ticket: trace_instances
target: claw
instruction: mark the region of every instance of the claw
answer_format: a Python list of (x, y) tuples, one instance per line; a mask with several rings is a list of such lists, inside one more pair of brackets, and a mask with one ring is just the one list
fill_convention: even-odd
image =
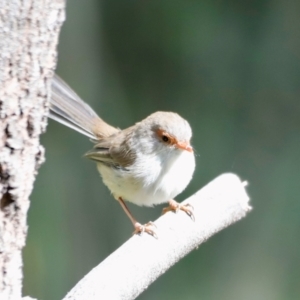
[(164, 214), (169, 211), (172, 211), (176, 213), (180, 210), (184, 211), (194, 222), (195, 220), (195, 218), (193, 213), (193, 209), (194, 209), (192, 205), (188, 203), (186, 204), (181, 204), (172, 199), (172, 200), (169, 201), (169, 206), (163, 209), (162, 213)]
[(156, 230), (151, 229), (151, 227), (153, 227), (157, 228), (157, 226), (151, 221), (144, 225), (143, 225), (137, 222), (134, 225), (135, 229), (133, 233), (134, 234), (143, 234), (145, 232), (157, 239), (158, 239), (158, 237), (155, 231)]

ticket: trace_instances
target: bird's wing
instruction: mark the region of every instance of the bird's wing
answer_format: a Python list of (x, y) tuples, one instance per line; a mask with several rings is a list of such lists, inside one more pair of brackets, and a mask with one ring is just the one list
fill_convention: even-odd
[(136, 153), (134, 148), (129, 145), (128, 141), (130, 140), (130, 136), (132, 132), (132, 126), (111, 136), (106, 138), (101, 139), (94, 147), (94, 148), (85, 154), (85, 158), (86, 157), (95, 161), (117, 167), (125, 168), (133, 164), (136, 158)]

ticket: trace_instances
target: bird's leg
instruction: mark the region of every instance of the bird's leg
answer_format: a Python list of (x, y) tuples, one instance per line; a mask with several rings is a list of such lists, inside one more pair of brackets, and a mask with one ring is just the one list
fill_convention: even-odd
[(156, 238), (157, 238), (157, 236), (154, 230), (150, 228), (156, 227), (154, 223), (152, 222), (148, 222), (147, 224), (143, 225), (136, 220), (133, 216), (129, 210), (122, 197), (120, 197), (116, 200), (118, 200), (121, 206), (131, 221), (135, 229), (133, 233), (134, 234), (142, 233), (145, 232), (151, 235)]
[(169, 206), (163, 209), (162, 213), (164, 214), (169, 211), (172, 211), (176, 213), (180, 210), (184, 211), (194, 222), (195, 220), (195, 218), (193, 213), (193, 209), (192, 205), (188, 203), (186, 204), (181, 204), (176, 201), (172, 199), (170, 200), (169, 201)]

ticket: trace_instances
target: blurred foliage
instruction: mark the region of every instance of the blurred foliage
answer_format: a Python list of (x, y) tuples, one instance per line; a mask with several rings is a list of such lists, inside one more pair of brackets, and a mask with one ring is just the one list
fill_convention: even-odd
[[(300, 87), (300, 1), (267, 0), (241, 1), (234, 0), (186, 1), (146, 0), (86, 1), (74, 0), (67, 3), (67, 18), (60, 36), (58, 72), (104, 119), (116, 126), (124, 128), (158, 110), (176, 111), (190, 121), (194, 133), (193, 144), (197, 151), (197, 169), (192, 183), (178, 199), (182, 200), (222, 173), (233, 172), (249, 182), (249, 192), (254, 210), (247, 218), (220, 233), (180, 262), (144, 292), (138, 299), (179, 299), (282, 300), (297, 299), (300, 294), (300, 245), (298, 236), (300, 227), (299, 175), (300, 165)], [(92, 146), (88, 139), (50, 120), (47, 132), (41, 138), (46, 150), (46, 161), (40, 170), (33, 193), (29, 217), (29, 233), (24, 255), (24, 293), (45, 300), (59, 299), (92, 268), (130, 237), (132, 226), (119, 206), (101, 182), (94, 164), (81, 157)], [(161, 206), (153, 209), (130, 206), (133, 212), (142, 223), (160, 216)]]

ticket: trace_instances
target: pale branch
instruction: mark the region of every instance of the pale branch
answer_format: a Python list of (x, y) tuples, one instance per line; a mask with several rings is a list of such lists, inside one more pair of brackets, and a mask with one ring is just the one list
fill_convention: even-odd
[(88, 273), (66, 296), (63, 300), (110, 299), (134, 299), (162, 274), (187, 254), (198, 247), (210, 237), (224, 228), (243, 218), (251, 209), (245, 187), (246, 183), (241, 181), (235, 174), (225, 174), (218, 177), (182, 203), (191, 203), (194, 209), (195, 222), (182, 211), (175, 213), (169, 212), (155, 221), (157, 235), (157, 239), (147, 234), (133, 236), (124, 244), (101, 263)]

